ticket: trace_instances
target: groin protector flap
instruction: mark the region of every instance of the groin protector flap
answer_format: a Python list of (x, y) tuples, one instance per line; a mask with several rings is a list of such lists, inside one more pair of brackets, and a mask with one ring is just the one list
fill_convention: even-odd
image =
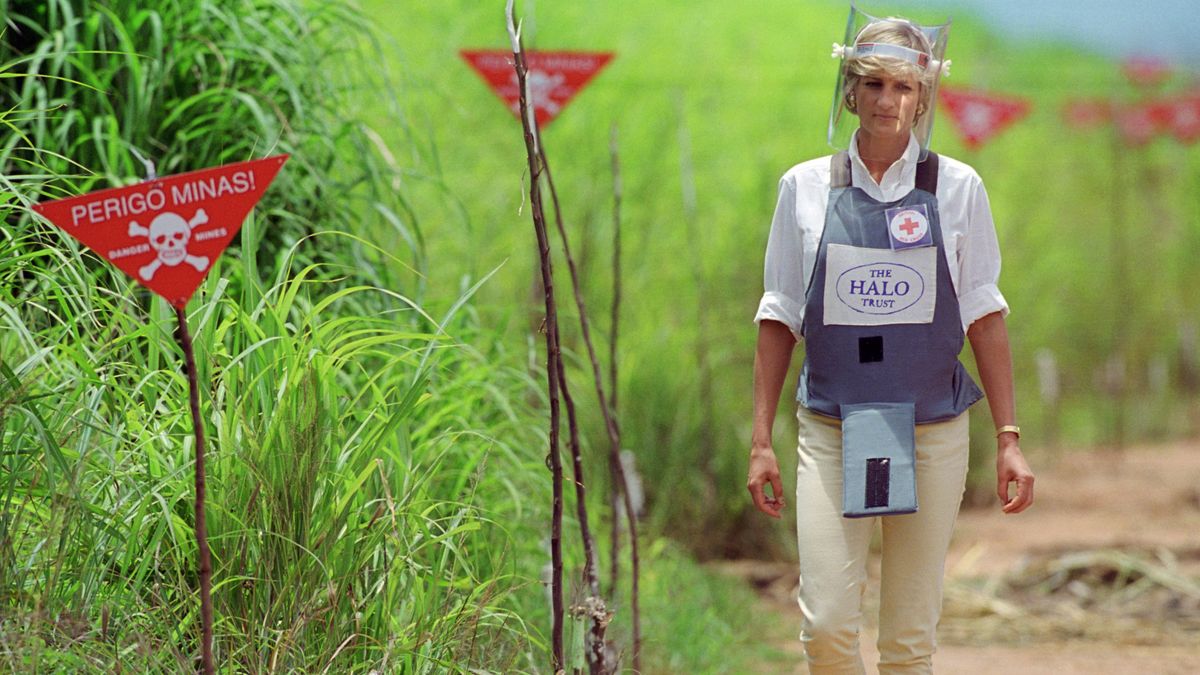
[(841, 406), (843, 459), (843, 516), (848, 517), (863, 517), (912, 513), (917, 511), (915, 468), (915, 404), (882, 402), (845, 405)]

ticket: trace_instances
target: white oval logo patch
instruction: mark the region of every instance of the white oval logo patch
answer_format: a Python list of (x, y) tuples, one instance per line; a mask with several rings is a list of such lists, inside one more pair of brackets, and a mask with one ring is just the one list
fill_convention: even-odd
[(836, 282), (836, 292), (838, 300), (854, 311), (867, 314), (884, 315), (900, 312), (916, 304), (926, 292), (923, 277), (914, 269), (904, 264), (880, 262), (853, 267), (840, 274)]

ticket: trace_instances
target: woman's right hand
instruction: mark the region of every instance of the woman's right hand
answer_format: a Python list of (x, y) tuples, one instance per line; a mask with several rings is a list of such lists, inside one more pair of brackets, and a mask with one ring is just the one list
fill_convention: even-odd
[[(786, 507), (786, 503), (782, 495), (782, 484), (776, 456), (772, 448), (768, 446), (751, 448), (748, 479), (747, 486), (757, 509), (774, 518), (780, 518), (782, 509)], [(773, 496), (767, 496), (765, 489), (766, 484), (771, 484)]]
[[(780, 518), (780, 511), (787, 505), (782, 497), (782, 488), (777, 461), (772, 447), (771, 432), (783, 382), (788, 372), (791, 357), (796, 341), (789, 327), (781, 322), (769, 319), (764, 319), (760, 322), (754, 369), (754, 420), (752, 428), (749, 472), (747, 486), (757, 509), (774, 518)], [(773, 495), (769, 498), (764, 490), (767, 484), (771, 485)]]

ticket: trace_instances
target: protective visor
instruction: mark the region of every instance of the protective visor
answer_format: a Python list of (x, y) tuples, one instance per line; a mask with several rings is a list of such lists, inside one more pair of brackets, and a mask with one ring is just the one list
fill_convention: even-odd
[(923, 88), (917, 114), (912, 131), (920, 147), (920, 160), (927, 155), (936, 111), (937, 89), (941, 76), (948, 73), (950, 62), (944, 59), (950, 22), (933, 26), (921, 26), (905, 19), (893, 18), (881, 19), (862, 12), (852, 2), (845, 35), (845, 45), (834, 43), (832, 57), (839, 59), (838, 75), (830, 113), (827, 137), (829, 144), (836, 150), (847, 149), (859, 122), (855, 111), (853, 97), (848, 95), (852, 67), (869, 72), (880, 70), (915, 74)]

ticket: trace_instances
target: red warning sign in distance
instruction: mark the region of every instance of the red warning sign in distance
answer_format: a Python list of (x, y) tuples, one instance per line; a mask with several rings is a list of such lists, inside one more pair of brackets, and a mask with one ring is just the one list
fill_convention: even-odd
[(1153, 87), (1161, 84), (1169, 78), (1171, 73), (1171, 67), (1164, 59), (1153, 56), (1133, 56), (1123, 60), (1122, 69), (1129, 81), (1138, 86)]
[[(543, 127), (556, 118), (567, 104), (614, 57), (612, 53), (595, 53), (564, 51), (556, 52), (526, 51), (526, 60), (531, 102), (537, 123)], [(519, 119), (519, 88), (510, 50), (463, 50), (459, 53)]]
[(1080, 129), (1091, 129), (1101, 127), (1113, 119), (1113, 105), (1109, 100), (1090, 98), (1071, 99), (1065, 103), (1062, 109), (1063, 118), (1071, 126)]
[(974, 90), (948, 88), (944, 86), (939, 88), (939, 100), (945, 107), (954, 125), (959, 132), (968, 148), (974, 150), (991, 138), (1026, 115), (1030, 108), (1029, 102), (1021, 98)]
[(1164, 124), (1168, 131), (1180, 141), (1187, 144), (1193, 143), (1200, 139), (1200, 90), (1192, 93), (1179, 97), (1165, 105), (1167, 119)]
[(126, 187), (103, 190), (75, 197), (35, 205), (37, 212), (176, 307), (183, 307), (240, 228), (246, 216), (260, 199), (289, 155), (281, 155), (154, 179)]

